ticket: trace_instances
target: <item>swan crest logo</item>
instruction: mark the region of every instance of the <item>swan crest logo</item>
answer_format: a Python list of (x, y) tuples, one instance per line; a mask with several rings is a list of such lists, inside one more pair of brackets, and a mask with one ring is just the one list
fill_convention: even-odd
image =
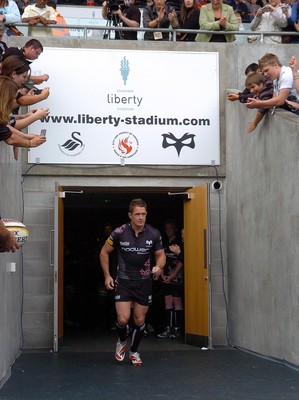
[(72, 132), (71, 137), (71, 139), (66, 140), (64, 143), (59, 145), (59, 148), (62, 153), (68, 156), (78, 156), (84, 150), (85, 146), (85, 144), (77, 137), (82, 135), (81, 134), (80, 132)]

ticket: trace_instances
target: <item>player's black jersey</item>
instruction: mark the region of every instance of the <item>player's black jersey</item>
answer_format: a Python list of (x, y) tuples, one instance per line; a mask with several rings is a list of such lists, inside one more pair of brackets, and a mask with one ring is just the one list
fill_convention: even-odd
[(156, 251), (163, 250), (163, 246), (160, 232), (150, 225), (146, 224), (142, 232), (140, 232), (136, 238), (136, 235), (129, 222), (115, 229), (111, 234), (107, 241), (112, 246), (116, 248), (118, 252), (118, 261), (119, 263), (117, 276), (122, 279), (129, 279), (133, 280), (148, 279), (151, 277), (151, 257)]

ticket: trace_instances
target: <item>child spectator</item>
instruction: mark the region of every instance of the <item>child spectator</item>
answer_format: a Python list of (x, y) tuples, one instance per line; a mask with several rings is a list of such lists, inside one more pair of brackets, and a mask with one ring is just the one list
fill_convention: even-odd
[[(229, 93), (227, 97), (228, 100), (233, 101), (239, 100), (242, 103), (246, 103), (248, 98), (251, 97), (251, 92), (246, 88), (242, 91), (244, 92), (234, 93)], [(251, 64), (246, 67), (245, 72), (246, 77), (250, 76), (249, 75), (254, 73), (258, 71), (258, 64), (254, 63)]]
[[(273, 84), (271, 80), (267, 80), (263, 75), (257, 73), (253, 73), (248, 76), (245, 83), (246, 88), (253, 94), (255, 98), (262, 100), (266, 100), (272, 98), (273, 94)], [(251, 133), (255, 129), (259, 123), (263, 118), (267, 111), (267, 109), (261, 109), (263, 108), (257, 110), (257, 112), (253, 121), (250, 121), (247, 129), (247, 133)]]
[[(297, 61), (295, 56), (292, 56), (289, 62), (289, 65), (292, 70), (293, 76), (294, 85), (297, 92), (297, 96), (299, 93), (299, 74)], [(287, 105), (292, 108), (292, 112), (299, 114), (299, 103), (293, 101), (287, 100), (286, 101)]]
[(261, 72), (267, 78), (272, 79), (274, 88), (272, 98), (267, 100), (262, 100), (253, 98), (249, 98), (245, 105), (249, 108), (265, 108), (269, 109), (277, 107), (281, 107), (291, 111), (285, 100), (292, 100), (299, 101), (299, 97), (296, 91), (294, 84), (293, 77), (293, 73), (291, 68), (286, 66), (282, 66), (277, 56), (271, 53), (266, 53), (259, 61), (259, 68)]

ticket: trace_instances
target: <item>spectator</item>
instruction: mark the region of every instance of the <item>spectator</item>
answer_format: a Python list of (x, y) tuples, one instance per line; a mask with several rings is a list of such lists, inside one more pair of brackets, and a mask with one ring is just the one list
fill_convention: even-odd
[(27, 0), (16, 0), (16, 3), (20, 12), (21, 16), (23, 13), (25, 8), (29, 3), (29, 1)]
[[(299, 74), (297, 61), (295, 56), (292, 56), (289, 62), (289, 65), (292, 70), (294, 84), (298, 97), (299, 91)], [(293, 109), (291, 110), (297, 114), (299, 114), (299, 103), (294, 101), (286, 100), (286, 103), (289, 104), (287, 105)]]
[[(10, 47), (2, 54), (1, 61), (2, 63), (5, 59), (5, 58), (11, 55), (16, 55), (22, 58), (26, 61), (26, 59), (29, 64), (40, 56), (43, 51), (43, 47), (41, 43), (36, 39), (31, 39), (26, 42), (23, 48), (15, 47)], [(45, 74), (38, 76), (31, 76), (31, 80), (32, 80), (34, 84), (40, 84), (49, 79), (49, 75)]]
[[(17, 56), (10, 56), (5, 59), (2, 64), (1, 73), (4, 77), (5, 76), (12, 78), (19, 88), (25, 83), (27, 82), (30, 76), (30, 68), (28, 64), (22, 59)], [(39, 119), (45, 118), (48, 115), (49, 111), (47, 108), (42, 108), (21, 116), (15, 115), (16, 121), (14, 125), (16, 129), (21, 130)], [(44, 99), (47, 92), (44, 88), (42, 93), (37, 95), (27, 95), (23, 96), (19, 91), (16, 98), (17, 103), (21, 96), (28, 100), (22, 100), (22, 105), (31, 105), (36, 103)]]
[(203, 34), (199, 33), (196, 37), (196, 41), (205, 42), (232, 42), (236, 39), (234, 35), (227, 32), (232, 31), (239, 31), (239, 25), (233, 9), (232, 7), (226, 4), (223, 4), (223, 0), (211, 0), (211, 3), (206, 5), (202, 6), (200, 10), (200, 29), (203, 30), (219, 31), (223, 32), (223, 35), (213, 34)]
[(244, 23), (250, 22), (249, 15), (249, 11), (247, 6), (244, 1), (240, 0), (235, 0), (232, 2), (232, 6), (235, 12), (239, 12), (241, 16), (242, 20), (242, 22), (246, 22)]
[(144, 36), (144, 40), (157, 40), (169, 41), (169, 33), (159, 31), (159, 28), (168, 28), (172, 27), (174, 29), (178, 28), (179, 25), (176, 13), (173, 7), (168, 4), (166, 4), (166, 0), (154, 0), (153, 4), (144, 8), (143, 13), (143, 26), (146, 28), (153, 28), (153, 31), (149, 31), (145, 32)]
[[(49, 0), (47, 4), (48, 4), (48, 6), (53, 8), (55, 12), (55, 16), (57, 24), (60, 25), (67, 25), (66, 21), (59, 11), (57, 11), (57, 6), (55, 2), (51, 0)], [(56, 28), (51, 30), (53, 36), (69, 36), (69, 29), (67, 28)]]
[[(238, 100), (242, 103), (246, 103), (248, 98), (252, 96), (251, 95), (250, 91), (246, 88), (242, 91), (244, 92), (234, 93), (229, 93), (227, 97), (228, 100), (230, 101), (234, 101)], [(246, 67), (245, 72), (246, 77), (247, 77), (251, 74), (258, 71), (258, 64), (254, 63), (251, 64)]]
[(6, 27), (5, 29), (5, 24), (2, 22), (0, 22), (0, 58), (2, 54), (7, 50), (7, 46), (5, 42), (2, 41), (3, 35), (5, 31)]
[[(57, 23), (55, 15), (55, 10), (47, 5), (48, 0), (37, 0), (36, 4), (26, 6), (23, 13), (22, 18), (22, 22), (29, 24), (29, 36), (51, 36), (52, 34), (51, 29), (45, 29), (49, 25), (55, 24)], [(42, 28), (36, 28), (37, 25), (42, 25)]]
[[(255, 98), (262, 100), (266, 100), (272, 98), (273, 94), (273, 84), (271, 80), (267, 80), (264, 76), (258, 73), (253, 73), (247, 77), (245, 84), (246, 88), (253, 94)], [(267, 109), (260, 108), (257, 112), (253, 121), (250, 121), (249, 125), (247, 129), (247, 133), (251, 133), (257, 126), (260, 123), (267, 111)]]
[[(284, 30), (294, 32), (299, 32), (299, 14), (298, 1), (296, 0), (291, 7), (291, 10), (289, 10), (289, 4), (285, 3), (283, 4), (286, 4), (286, 8), (287, 14), (286, 13), (288, 25)], [(284, 43), (299, 43), (299, 34), (297, 35), (287, 36), (283, 36), (283, 39), (282, 39)], [(283, 10), (284, 12), (284, 7)], [(290, 40), (285, 40), (288, 39)]]
[(277, 56), (271, 53), (266, 53), (259, 61), (259, 68), (262, 74), (267, 78), (271, 79), (273, 82), (274, 89), (272, 98), (267, 100), (262, 100), (251, 98), (248, 99), (245, 105), (249, 108), (264, 108), (269, 109), (279, 107), (281, 107), (291, 111), (291, 110), (285, 100), (292, 100), (299, 101), (299, 97), (296, 91), (294, 84), (293, 77), (293, 73), (291, 68), (286, 66), (282, 66)]
[(15, 101), (15, 97), (18, 89), (17, 85), (10, 77), (0, 76), (0, 102), (1, 106), (0, 111), (0, 141), (5, 141), (7, 144), (15, 146), (29, 148), (33, 147), (37, 147), (44, 143), (46, 139), (40, 135), (30, 134), (25, 134), (16, 129), (9, 125), (11, 111)]
[(249, 14), (248, 12), (249, 17), (249, 21), (251, 22), (255, 16), (257, 12), (261, 7), (258, 3), (257, 5), (257, 0), (250, 0), (250, 1), (247, 6), (248, 6), (248, 8)]
[[(200, 11), (195, 0), (183, 0), (181, 6), (181, 11), (179, 15), (179, 29), (190, 29), (199, 30), (199, 19)], [(196, 34), (190, 33), (177, 33), (177, 41), (195, 41)]]
[(8, 230), (5, 226), (0, 215), (0, 252), (15, 252), (20, 246), (17, 242), (17, 241), (13, 233)]
[(17, 23), (22, 21), (21, 20), (20, 12), (16, 3), (12, 0), (0, 0), (0, 22), (2, 22), (6, 25)]
[[(108, 8), (107, 1), (103, 2), (102, 13), (103, 18), (107, 20), (111, 19), (117, 23), (121, 23), (123, 27), (140, 28), (141, 13), (139, 9), (135, 4), (135, 0), (126, 0), (124, 3), (124, 7), (119, 5), (117, 10), (109, 10)], [(115, 37), (117, 39), (133, 40), (137, 40), (137, 31), (118, 31)]]
[[(254, 18), (251, 22), (250, 27), (252, 31), (271, 32), (269, 31), (277, 32), (281, 32), (283, 28), (287, 27), (287, 18), (282, 9), (280, 0), (270, 0), (270, 4), (268, 4), (262, 8), (258, 10)], [(282, 42), (281, 36), (276, 35), (270, 36), (266, 35), (263, 40), (263, 43), (268, 44), (274, 44)], [(257, 40), (259, 36), (249, 36), (249, 42)]]

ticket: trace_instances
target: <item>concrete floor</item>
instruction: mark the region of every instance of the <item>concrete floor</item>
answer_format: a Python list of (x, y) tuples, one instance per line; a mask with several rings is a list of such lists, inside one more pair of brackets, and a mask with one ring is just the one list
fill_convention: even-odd
[(171, 400), (299, 400), (299, 372), (282, 364), (235, 349), (225, 348), (210, 350), (204, 350), (186, 345), (181, 341), (158, 339), (153, 334), (144, 339), (140, 347), (143, 363), (142, 367), (132, 367), (127, 359), (120, 365), (114, 359), (115, 332), (75, 331), (72, 335), (66, 336), (64, 345), (59, 353), (48, 351), (24, 351), (12, 368), (12, 375), (0, 392), (0, 400), (96, 400), (135, 399), (150, 400), (154, 399)]

